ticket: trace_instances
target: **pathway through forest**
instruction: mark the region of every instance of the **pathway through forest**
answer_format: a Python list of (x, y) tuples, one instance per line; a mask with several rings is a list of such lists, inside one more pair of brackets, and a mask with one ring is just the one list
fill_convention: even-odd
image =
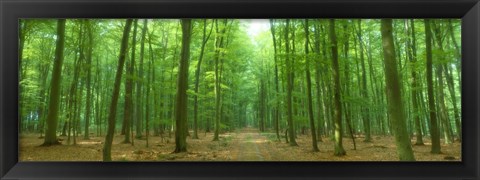
[(267, 144), (270, 141), (264, 136), (256, 129), (251, 128), (247, 128), (239, 131), (237, 135), (233, 144), (232, 144), (237, 151), (235, 160), (240, 161), (260, 161), (271, 160), (271, 152), (267, 146)]

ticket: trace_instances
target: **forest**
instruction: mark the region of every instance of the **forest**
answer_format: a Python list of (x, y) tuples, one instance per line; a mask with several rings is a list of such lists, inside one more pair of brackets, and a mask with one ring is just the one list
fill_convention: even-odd
[(462, 132), (461, 99), (461, 19), (19, 19), (19, 103), (19, 161), (461, 161)]

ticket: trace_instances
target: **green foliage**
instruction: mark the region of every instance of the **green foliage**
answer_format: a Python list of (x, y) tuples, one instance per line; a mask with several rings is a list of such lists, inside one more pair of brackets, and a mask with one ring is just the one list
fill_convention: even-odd
[[(285, 37), (286, 19), (274, 19), (276, 47), (273, 42), (268, 20), (229, 20), (225, 24), (223, 19), (218, 19), (218, 34), (214, 20), (194, 19), (193, 23), (188, 74), (188, 126), (192, 127), (194, 97), (198, 97), (198, 128), (205, 131), (208, 120), (210, 130), (214, 128), (215, 106), (215, 51), (219, 52), (220, 80), (222, 117), (220, 123), (220, 129), (227, 131), (246, 126), (258, 128), (259, 114), (264, 99), (266, 129), (274, 129), (275, 110), (279, 111), (280, 128), (285, 130), (287, 113), (287, 68), (293, 69), (293, 94), (294, 124), (298, 131), (303, 126), (308, 127), (306, 68), (311, 72), (313, 110), (316, 123), (321, 122), (329, 136), (333, 127), (331, 120), (334, 110), (332, 44), (328, 35), (329, 24), (327, 19), (309, 19), (309, 54), (305, 55), (305, 21), (301, 19), (290, 19), (289, 36), (289, 54), (287, 54)], [(77, 84), (76, 96), (82, 95), (81, 99), (74, 102), (73, 112), (79, 113), (80, 123), (85, 123), (86, 69), (92, 68), (92, 91), (91, 128), (104, 132), (116, 69), (125, 19), (88, 19), (90, 26), (82, 19), (68, 19), (66, 26), (66, 38), (61, 88), (59, 127), (66, 121), (70, 96), (70, 89), (73, 84)], [(335, 20), (342, 102), (344, 114), (348, 109), (356, 132), (363, 132), (363, 117), (371, 118), (372, 132), (379, 134), (389, 132), (388, 124), (383, 53), (379, 19), (361, 19), (361, 30), (356, 19)], [(133, 48), (135, 52), (134, 75), (125, 75), (121, 81), (117, 118), (117, 129), (122, 127), (126, 79), (132, 79), (134, 87), (141, 84), (143, 88), (141, 98), (135, 95), (140, 92), (134, 89), (133, 105), (141, 107), (133, 111), (144, 115), (148, 105), (150, 117), (149, 127), (171, 128), (173, 122), (178, 72), (178, 62), (181, 50), (182, 33), (179, 19), (149, 19), (144, 46), (143, 63), (143, 75), (139, 74), (141, 47), (141, 32), (143, 28), (139, 23), (135, 47), (130, 34), (126, 58), (129, 62)], [(50, 84), (55, 50), (56, 32), (56, 19), (21, 19), (20, 28), (25, 37), (19, 74), (20, 100), (20, 116), (24, 119), (41, 119), (40, 113), (47, 113)], [(405, 19), (394, 19), (393, 24), (394, 43), (404, 106), (408, 108), (406, 115), (427, 118), (426, 56), (424, 20), (413, 19), (415, 38), (409, 32)], [(452, 34), (451, 38), (448, 20), (433, 20), (437, 29), (431, 33), (440, 33), (443, 44), (440, 49), (435, 39), (433, 43), (433, 66), (446, 65), (449, 69), (454, 91), (450, 97), (448, 85), (444, 85), (445, 99), (450, 122), (454, 124), (454, 105), (461, 107), (461, 62), (461, 20), (451, 18)], [(201, 54), (204, 22), (206, 22), (206, 33), (212, 32), (205, 46), (199, 76), (198, 93), (194, 91), (195, 75)], [(92, 34), (92, 65), (87, 67), (85, 56), (89, 41), (87, 37), (88, 27)], [(411, 107), (411, 93), (414, 89), (418, 92), (420, 108), (414, 111)], [(414, 63), (409, 58), (408, 49), (415, 39)], [(412, 87), (412, 72), (417, 73), (417, 87)], [(224, 38), (224, 47), (216, 48), (219, 37)], [(78, 80), (73, 79), (76, 68), (80, 72)], [(291, 67), (287, 67), (286, 57), (294, 63)], [(150, 88), (150, 97), (145, 97), (146, 87)], [(363, 85), (363, 72), (366, 77), (366, 89)], [(364, 59), (365, 73), (361, 68)], [(147, 71), (151, 61), (152, 71)], [(140, 127), (146, 129), (143, 120)], [(219, 31), (226, 27), (225, 34)], [(364, 97), (363, 92), (367, 92), (368, 97)]]

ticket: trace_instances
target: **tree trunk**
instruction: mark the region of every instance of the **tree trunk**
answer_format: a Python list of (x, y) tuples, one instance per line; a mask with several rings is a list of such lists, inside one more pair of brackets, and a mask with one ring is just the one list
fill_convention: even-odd
[(125, 86), (125, 93), (124, 100), (125, 98), (124, 113), (124, 118), (122, 124), (121, 135), (125, 135), (124, 142), (125, 143), (130, 143), (129, 137), (130, 135), (130, 121), (132, 120), (133, 114), (133, 100), (132, 96), (133, 92), (133, 82), (134, 74), (133, 74), (135, 63), (136, 42), (137, 28), (137, 19), (133, 19), (134, 28), (132, 40), (131, 53), (130, 63), (128, 60), (126, 63), (126, 71)]
[(103, 161), (112, 161), (111, 154), (111, 148), (113, 140), (115, 127), (115, 121), (117, 106), (118, 99), (120, 88), (122, 73), (124, 66), (125, 62), (125, 58), (127, 51), (129, 34), (133, 19), (127, 19), (126, 22), (123, 33), (122, 41), (120, 50), (118, 67), (116, 73), (113, 92), (110, 107), (108, 118), (108, 128), (107, 133), (105, 138), (105, 142), (103, 150)]
[(290, 59), (289, 32), (290, 26), (290, 19), (287, 19), (286, 22), (285, 36), (286, 56), (286, 65), (287, 85), (287, 114), (288, 130), (289, 142), (290, 146), (298, 146), (295, 140), (294, 127), (293, 122), (292, 101), (293, 81), (293, 64), (291, 60)]
[(388, 105), (388, 112), (393, 125), (393, 133), (395, 137), (395, 141), (397, 146), (397, 150), (398, 158), (402, 161), (413, 161), (416, 159), (413, 155), (412, 147), (410, 143), (410, 137), (407, 131), (406, 119), (404, 113), (401, 90), (401, 85), (398, 77), (397, 66), (397, 62), (395, 59), (395, 48), (393, 43), (392, 26), (392, 19), (382, 19), (382, 25), (381, 29), (382, 33), (383, 58), (385, 62), (385, 78), (387, 91)]
[[(130, 61), (126, 63), (127, 69), (126, 76), (125, 81), (126, 79), (125, 86), (125, 93), (124, 118), (122, 128), (122, 134), (124, 134), (124, 139), (123, 143), (131, 143), (130, 140), (131, 128), (130, 128), (133, 115), (133, 101), (132, 97), (133, 93), (133, 78), (134, 74), (135, 56), (136, 33), (136, 24), (135, 26), (132, 41), (132, 49)], [(137, 19), (134, 19), (132, 23), (137, 24)]]
[(275, 74), (275, 92), (276, 92), (275, 96), (277, 100), (276, 101), (276, 107), (274, 107), (274, 118), (275, 130), (277, 141), (280, 141), (279, 126), (279, 114), (280, 102), (278, 99), (280, 93), (279, 90), (279, 84), (278, 71), (277, 52), (277, 47), (275, 35), (275, 31), (274, 20), (272, 19), (270, 19), (270, 28), (272, 36), (274, 50), (274, 54)]
[[(451, 144), (453, 140), (451, 130), (450, 121), (448, 117), (448, 112), (445, 103), (444, 87), (443, 72), (443, 68), (442, 63), (444, 60), (443, 56), (438, 56), (439, 62), (436, 66), (436, 73), (438, 85), (437, 90), (437, 95), (438, 99), (437, 101), (439, 104), (440, 109), (439, 114), (440, 120), (443, 125), (444, 135), (446, 144)], [(443, 53), (444, 52), (443, 47), (443, 41), (441, 36), (442, 36), (439, 28), (439, 24), (431, 23), (434, 25), (434, 29), (436, 40), (435, 42), (437, 42), (438, 50)]]
[[(149, 96), (150, 91), (151, 73), (151, 68), (153, 59), (150, 59), (148, 66), (147, 84), (145, 85), (146, 91), (145, 98), (146, 96), (145, 109), (145, 122), (146, 142), (146, 147), (150, 146), (149, 145), (148, 136), (149, 138), (149, 123), (150, 113), (149, 106), (150, 108), (149, 100), (151, 99)], [(145, 38), (147, 30), (147, 19), (144, 19), (144, 22), (142, 30), (141, 39), (140, 46), (141, 44), (140, 55), (140, 61), (143, 62), (144, 56), (145, 42)]]
[(308, 19), (306, 19), (305, 22), (305, 28), (304, 26), (305, 34), (305, 57), (306, 61), (305, 66), (306, 73), (307, 89), (307, 93), (308, 113), (309, 118), (312, 140), (312, 149), (315, 153), (319, 151), (317, 144), (317, 140), (314, 117), (313, 108), (311, 88), (311, 82), (310, 67), (309, 69), (310, 63), (310, 58), (308, 57), (309, 53), (309, 28)]
[(333, 69), (332, 73), (334, 81), (334, 115), (335, 123), (334, 121), (335, 127), (335, 150), (334, 155), (339, 156), (347, 155), (343, 147), (342, 140), (343, 136), (342, 125), (342, 109), (341, 102), (340, 75), (339, 68), (337, 42), (335, 32), (335, 20), (330, 18), (329, 23), (330, 28), (329, 32), (331, 47), (332, 57)]
[(410, 27), (411, 31), (409, 31), (409, 29), (408, 24), (409, 26), (408, 20), (405, 20), (405, 27), (407, 34), (411, 32), (411, 39), (409, 36), (407, 39), (407, 44), (406, 51), (409, 61), (410, 59), (411, 65), (411, 90), (412, 110), (413, 116), (415, 123), (415, 127), (416, 141), (415, 145), (424, 145), (423, 140), (423, 136), (421, 128), (418, 104), (417, 96), (418, 92), (417, 81), (417, 73), (415, 69), (417, 61), (416, 59), (415, 36), (415, 29), (413, 20), (414, 19), (410, 20)]
[(191, 19), (181, 19), (182, 31), (182, 42), (181, 57), (179, 61), (179, 68), (177, 86), (176, 106), (175, 111), (176, 122), (175, 141), (176, 147), (174, 151), (176, 153), (183, 152), (187, 152), (186, 135), (185, 130), (187, 127), (187, 107), (188, 99), (187, 95), (188, 83), (188, 61), (190, 57), (190, 52), (191, 30)]
[(415, 160), (410, 142), (410, 138), (407, 131), (406, 126), (406, 119), (404, 116), (404, 109), (402, 101), (401, 90), (401, 83), (400, 85), (397, 69), (397, 62), (395, 58), (395, 48), (393, 43), (392, 26), (392, 19), (381, 19), (381, 27), (382, 41), (385, 69), (385, 75), (388, 103), (388, 110), (393, 126), (393, 130), (395, 138), (399, 160), (404, 161), (413, 161)]
[[(362, 32), (361, 19), (359, 19), (358, 22), (358, 30), (357, 35), (359, 40), (360, 54), (361, 63), (362, 75), (361, 80), (362, 82), (361, 91), (363, 98), (367, 101), (369, 100), (368, 89), (367, 84), (365, 63), (364, 54), (363, 39)], [(363, 106), (361, 107), (362, 111), (362, 117), (364, 128), (365, 138), (364, 142), (370, 142), (372, 141), (371, 137), (370, 126), (370, 122), (369, 107), (367, 106)]]
[(195, 74), (195, 82), (194, 93), (195, 91), (194, 100), (194, 133), (192, 138), (194, 139), (198, 139), (198, 98), (199, 80), (201, 68), (201, 65), (203, 58), (205, 47), (212, 32), (214, 23), (212, 23), (212, 27), (211, 27), (209, 32), (208, 35), (206, 34), (207, 20), (205, 19), (204, 18), (204, 22), (202, 42), (199, 58), (196, 69)]
[[(349, 73), (351, 73), (349, 65), (350, 64), (348, 55), (349, 47), (349, 37), (348, 26), (347, 24), (343, 24), (344, 34), (344, 52), (343, 50), (345, 61), (344, 65), (345, 79), (345, 93), (344, 91), (345, 96), (350, 97), (350, 78)], [(345, 122), (347, 123), (348, 131), (353, 142), (354, 150), (356, 150), (356, 144), (355, 140), (354, 131), (352, 127), (352, 121), (351, 123), (352, 115), (352, 111), (353, 107), (348, 101), (344, 101), (343, 103), (345, 108)]]
[(439, 128), (437, 122), (437, 116), (435, 108), (435, 102), (433, 90), (432, 64), (432, 48), (431, 46), (432, 40), (430, 24), (430, 20), (425, 18), (424, 22), (425, 26), (425, 30), (426, 36), (425, 34), (426, 44), (426, 51), (427, 81), (428, 99), (430, 119), (430, 136), (432, 140), (432, 142), (431, 153), (436, 154), (440, 154), (441, 152), (439, 132)]
[[(67, 115), (66, 119), (68, 123), (68, 133), (67, 144), (70, 144), (71, 138), (71, 134), (72, 128), (76, 128), (75, 119), (77, 115), (76, 110), (76, 109), (78, 102), (80, 99), (77, 94), (79, 82), (80, 74), (81, 67), (83, 66), (82, 62), (85, 60), (84, 47), (84, 41), (83, 37), (84, 33), (84, 23), (82, 22), (79, 29), (78, 34), (78, 47), (75, 52), (74, 64), (73, 71), (73, 78), (71, 82), (69, 91), (68, 100), (67, 111)], [(77, 57), (77, 53), (78, 55), (79, 53), (78, 58)]]
[(314, 61), (315, 67), (315, 77), (317, 101), (318, 110), (317, 117), (318, 126), (317, 127), (317, 141), (322, 142), (322, 133), (325, 134), (326, 127), (322, 124), (325, 120), (324, 119), (324, 111), (322, 97), (322, 92), (321, 77), (320, 54), (320, 28), (319, 26), (320, 20), (317, 20), (315, 26), (315, 35), (314, 33), (315, 38), (314, 49), (315, 53), (317, 56), (315, 63)]
[(86, 65), (87, 70), (86, 89), (87, 93), (86, 98), (85, 120), (84, 135), (84, 139), (89, 139), (89, 134), (90, 118), (92, 103), (92, 98), (91, 93), (92, 95), (91, 84), (91, 74), (93, 46), (93, 38), (92, 25), (90, 20), (86, 20), (85, 19), (87, 28), (88, 44), (87, 50)]
[(65, 29), (66, 19), (59, 19), (57, 22), (57, 36), (55, 53), (54, 68), (52, 74), (51, 86), (49, 104), (49, 109), (47, 117), (47, 127), (44, 142), (41, 146), (47, 146), (61, 144), (57, 139), (56, 132), (58, 120), (58, 116), (60, 93), (60, 88), (62, 68), (64, 57)]
[[(215, 53), (214, 57), (215, 65), (215, 85), (214, 89), (215, 93), (215, 128), (213, 141), (218, 141), (219, 139), (220, 124), (221, 116), (221, 88), (220, 83), (221, 77), (220, 79), (221, 73), (221, 67), (219, 67), (220, 63), (220, 57), (223, 50), (224, 43), (225, 27), (226, 29), (225, 25), (220, 31), (219, 29), (218, 20), (215, 20), (216, 28), (216, 32)], [(224, 25), (228, 24), (225, 21)]]
[[(143, 93), (143, 70), (144, 72), (143, 65), (143, 59), (140, 59), (139, 64), (139, 66), (137, 70), (138, 79), (136, 81), (136, 96), (135, 103), (136, 101), (136, 106), (134, 110), (133, 116), (135, 120), (135, 128), (136, 126), (135, 134), (135, 138), (140, 139), (141, 139), (143, 135), (142, 136), (143, 109), (143, 104), (144, 106), (142, 99)], [(136, 19), (134, 23), (134, 26), (133, 39), (135, 39), (132, 43), (133, 43), (132, 51), (134, 51), (134, 49), (136, 49), (136, 36), (137, 28), (138, 24)]]

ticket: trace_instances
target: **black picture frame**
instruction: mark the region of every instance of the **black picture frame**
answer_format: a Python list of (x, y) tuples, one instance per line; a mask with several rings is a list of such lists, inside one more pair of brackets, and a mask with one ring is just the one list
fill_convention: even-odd
[[(480, 179), (479, 166), (480, 143), (479, 138), (479, 84), (480, 5), (479, 0), (296, 0), (126, 0), (0, 0), (0, 78), (0, 179), (439, 179)], [(99, 162), (18, 162), (18, 38), (18, 18), (189, 18), (219, 18), (223, 17), (234, 18), (462, 18), (462, 120), (463, 138), (461, 162), (154, 162), (113, 162), (109, 163)]]

